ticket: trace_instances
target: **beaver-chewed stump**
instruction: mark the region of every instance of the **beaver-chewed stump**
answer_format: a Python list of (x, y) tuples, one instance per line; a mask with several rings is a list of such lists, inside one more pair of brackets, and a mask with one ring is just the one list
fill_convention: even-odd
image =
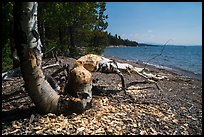
[(75, 105), (73, 102), (72, 107), (73, 110), (77, 109), (77, 112), (83, 112), (83, 111), (91, 106), (92, 94), (92, 74), (82, 66), (78, 66), (76, 67), (75, 67), (71, 70), (68, 82), (65, 86), (64, 93), (64, 95), (67, 95), (73, 97), (79, 98), (81, 101), (82, 106), (76, 105), (78, 106), (73, 106)]

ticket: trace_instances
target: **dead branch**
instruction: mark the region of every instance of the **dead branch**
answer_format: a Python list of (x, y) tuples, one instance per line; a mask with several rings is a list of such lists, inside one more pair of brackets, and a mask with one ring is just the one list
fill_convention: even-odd
[(41, 68), (44, 69), (50, 68), (53, 67), (61, 65), (57, 62), (58, 63), (48, 65)]

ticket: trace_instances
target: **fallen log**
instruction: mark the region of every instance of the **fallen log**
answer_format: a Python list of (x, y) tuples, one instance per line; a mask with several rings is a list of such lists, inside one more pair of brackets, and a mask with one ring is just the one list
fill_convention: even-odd
[(73, 68), (80, 66), (82, 66), (87, 70), (93, 73), (94, 72), (99, 72), (107, 74), (112, 73), (119, 75), (121, 77), (122, 87), (122, 88), (125, 92), (126, 95), (126, 86), (124, 78), (123, 73), (127, 73), (130, 75), (132, 74), (130, 73), (136, 74), (142, 77), (148, 81), (149, 82), (155, 83), (158, 89), (161, 90), (162, 90), (157, 83), (157, 81), (166, 78), (166, 76), (155, 75), (155, 74), (144, 72), (149, 70), (145, 68), (139, 68), (131, 65), (127, 63), (123, 63), (117, 62), (114, 60), (112, 60), (102, 56), (92, 54), (88, 54), (84, 56), (83, 56), (76, 60), (76, 61)]

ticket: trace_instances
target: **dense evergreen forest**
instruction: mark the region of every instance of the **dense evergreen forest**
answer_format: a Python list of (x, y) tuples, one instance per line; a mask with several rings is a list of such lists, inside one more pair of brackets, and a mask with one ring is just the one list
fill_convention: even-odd
[(125, 39), (125, 40), (121, 38), (121, 37), (116, 34), (114, 35), (116, 36), (111, 35), (111, 33), (109, 33), (108, 36), (108, 41), (109, 45), (116, 46), (138, 46), (139, 44), (139, 43), (135, 41), (131, 41), (127, 39)]
[[(120, 46), (118, 45), (134, 46), (138, 44), (137, 42), (126, 39), (124, 40), (116, 34), (114, 36), (107, 32), (108, 23), (107, 21), (108, 15), (105, 15), (106, 6), (106, 2), (43, 2), (38, 2), (38, 29), (40, 34), (40, 38), (43, 46), (44, 57), (50, 57), (53, 52), (60, 55), (71, 57), (78, 57), (85, 54), (90, 53), (101, 54), (104, 48), (110, 45)], [(6, 71), (12, 68), (16, 52), (13, 38), (14, 36), (13, 30), (14, 26), (13, 21), (13, 10), (14, 2), (2, 2), (2, 65), (2, 72)]]

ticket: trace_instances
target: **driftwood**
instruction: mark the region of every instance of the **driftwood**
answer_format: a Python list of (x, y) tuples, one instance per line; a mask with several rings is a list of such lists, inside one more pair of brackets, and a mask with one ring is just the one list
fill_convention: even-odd
[(145, 72), (148, 69), (135, 67), (127, 63), (121, 63), (117, 62), (114, 60), (109, 59), (102, 56), (92, 54), (88, 54), (84, 56), (83, 56), (76, 60), (75, 65), (74, 63), (74, 68), (79, 67), (77, 66), (82, 66), (87, 70), (93, 73), (94, 72), (99, 72), (107, 74), (110, 73), (118, 74), (120, 76), (122, 84), (122, 88), (125, 92), (126, 95), (126, 86), (123, 74), (124, 73), (132, 74), (130, 73), (136, 74), (144, 78), (149, 82), (155, 83), (158, 89), (163, 90), (158, 86), (157, 81), (166, 78), (165, 76), (160, 76)]
[(57, 62), (58, 63), (48, 65), (41, 68), (44, 69), (50, 68), (53, 67), (61, 65)]

